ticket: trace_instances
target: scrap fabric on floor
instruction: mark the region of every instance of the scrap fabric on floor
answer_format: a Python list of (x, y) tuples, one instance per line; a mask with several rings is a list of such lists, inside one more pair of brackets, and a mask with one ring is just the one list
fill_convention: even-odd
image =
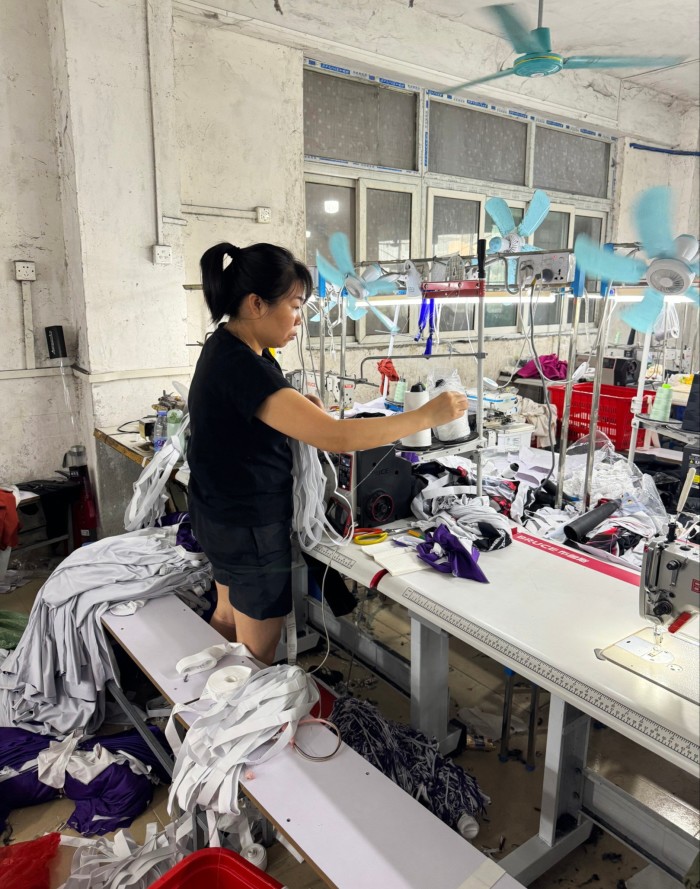
[[(0, 832), (4, 829), (7, 817), (13, 809), (39, 804), (64, 796), (76, 802), (75, 809), (67, 822), (68, 826), (85, 835), (101, 835), (129, 825), (151, 803), (154, 783), (168, 783), (169, 779), (145, 741), (134, 729), (109, 736), (89, 738), (71, 737), (60, 744), (50, 737), (36, 734), (17, 728), (0, 728)], [(159, 729), (150, 727), (155, 740), (162, 745), (166, 742)]]
[(79, 728), (91, 735), (101, 726), (104, 716), (106, 683), (118, 675), (100, 618), (111, 606), (175, 594), (190, 604), (197, 603), (211, 582), (211, 567), (203, 555), (190, 553), (176, 543), (177, 528), (163, 529), (147, 529), (101, 540), (71, 553), (52, 574), (39, 592), (31, 612), (27, 628), (15, 651), (0, 665), (0, 726), (21, 726), (31, 731), (63, 736)]
[(481, 790), (475, 778), (466, 773), (464, 769), (440, 754), (438, 744), (413, 728), (386, 720), (375, 707), (365, 701), (345, 697), (335, 702), (330, 719), (337, 727), (343, 741), (452, 828), (456, 828), (462, 815), (476, 816), (484, 813), (490, 800)]

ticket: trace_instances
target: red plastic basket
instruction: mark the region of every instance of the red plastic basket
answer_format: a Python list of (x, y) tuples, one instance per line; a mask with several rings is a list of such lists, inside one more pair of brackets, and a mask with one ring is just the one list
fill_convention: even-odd
[[(630, 446), (632, 433), (631, 423), (632, 419), (631, 402), (636, 396), (636, 388), (602, 385), (599, 406), (597, 429), (609, 437), (617, 451), (627, 450)], [(573, 386), (569, 417), (569, 441), (574, 441), (590, 432), (591, 411), (593, 383), (578, 383)], [(551, 403), (557, 407), (558, 421), (561, 421), (565, 398), (565, 386), (548, 386)], [(656, 392), (645, 389), (644, 394), (643, 412), (648, 413)], [(641, 429), (637, 441), (637, 447), (642, 446), (644, 433)]]
[(191, 854), (151, 885), (151, 889), (284, 889), (283, 885), (233, 851), (219, 848), (207, 848)]

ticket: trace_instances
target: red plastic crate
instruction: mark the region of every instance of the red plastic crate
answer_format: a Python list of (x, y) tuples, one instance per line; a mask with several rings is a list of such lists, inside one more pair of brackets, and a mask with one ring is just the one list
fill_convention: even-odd
[[(632, 433), (631, 420), (632, 422), (631, 402), (636, 396), (636, 388), (602, 385), (599, 405), (597, 429), (609, 437), (617, 451), (627, 450), (630, 446)], [(594, 383), (578, 383), (573, 385), (569, 417), (569, 441), (574, 441), (590, 432), (591, 408)], [(565, 386), (548, 386), (551, 403), (557, 407), (558, 421), (561, 422), (565, 399)], [(649, 413), (655, 394), (654, 390), (644, 390), (643, 413)], [(638, 434), (637, 447), (642, 446), (644, 433), (641, 429)]]
[(283, 885), (233, 851), (219, 848), (206, 848), (188, 855), (182, 861), (151, 885), (151, 889), (284, 889)]

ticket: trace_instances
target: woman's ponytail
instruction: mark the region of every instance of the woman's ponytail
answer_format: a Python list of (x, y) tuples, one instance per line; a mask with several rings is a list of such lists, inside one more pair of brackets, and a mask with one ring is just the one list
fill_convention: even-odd
[[(240, 254), (241, 250), (230, 243), (222, 242), (208, 249), (201, 257), (200, 264), (204, 296), (212, 318), (215, 323), (220, 322), (224, 315), (231, 314), (230, 297), (231, 290), (230, 279), (235, 272), (232, 266), (235, 262), (236, 254)], [(232, 262), (225, 266), (225, 261), (228, 256)]]

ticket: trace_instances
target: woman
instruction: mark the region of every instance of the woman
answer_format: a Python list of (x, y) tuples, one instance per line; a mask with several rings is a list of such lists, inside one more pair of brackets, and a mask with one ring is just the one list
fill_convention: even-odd
[(446, 392), (420, 409), (391, 417), (337, 420), (328, 415), (317, 398), (301, 395), (286, 380), (269, 350), (284, 346), (295, 338), (302, 319), (302, 307), (313, 289), (309, 270), (284, 248), (263, 243), (241, 248), (223, 242), (207, 250), (200, 261), (205, 299), (214, 322), (227, 318), (205, 342), (195, 371), (189, 395), (191, 437), (187, 454), (191, 472), (189, 504), (194, 533), (212, 564), (218, 600), (211, 624), (226, 637), (244, 643), (255, 657), (267, 664), (272, 664), (284, 618), (292, 608), (291, 579), (292, 457), (287, 440), (292, 437), (329, 452), (362, 450), (382, 446), (423, 429), (447, 423), (467, 410), (466, 397)]

